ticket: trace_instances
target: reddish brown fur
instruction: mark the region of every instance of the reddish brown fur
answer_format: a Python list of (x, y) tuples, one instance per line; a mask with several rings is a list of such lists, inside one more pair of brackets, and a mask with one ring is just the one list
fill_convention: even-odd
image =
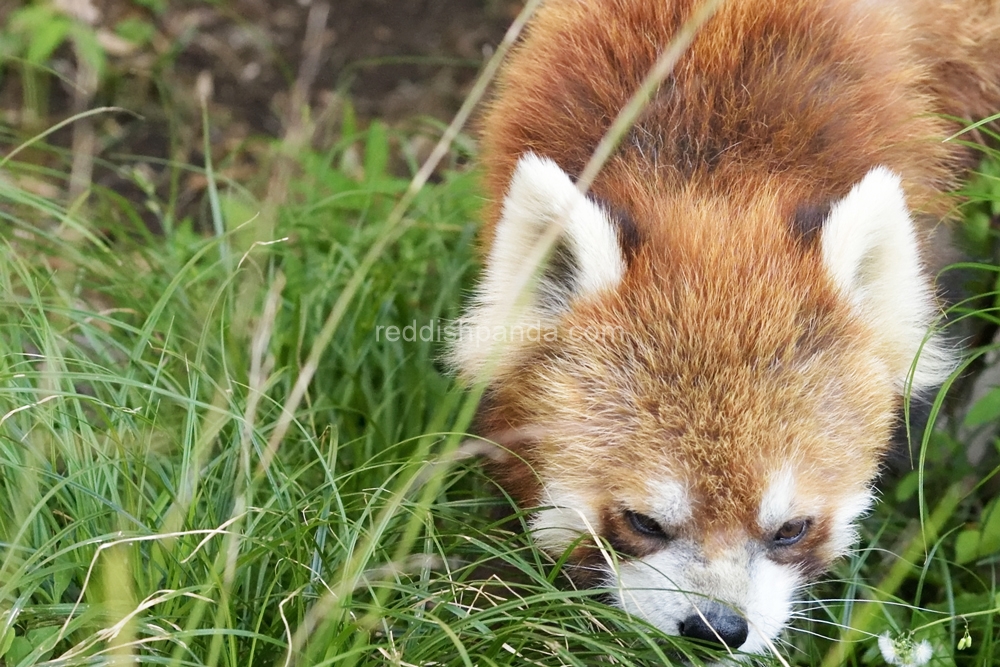
[(964, 0), (960, 1), (916, 0), (910, 4), (914, 25), (912, 33), (914, 37), (913, 49), (930, 67), (929, 88), (935, 101), (935, 110), (968, 122), (975, 121), (1000, 112), (1000, 45), (996, 0)]
[[(652, 102), (594, 191), (622, 203), (620, 174), (640, 175), (669, 190), (693, 178), (722, 197), (758, 189), (777, 190), (789, 213), (804, 202), (826, 202), (843, 195), (874, 164), (885, 164), (902, 176), (914, 207), (939, 212), (949, 205), (937, 196), (954, 182), (955, 167), (968, 158), (956, 146), (939, 144), (956, 127), (933, 114), (943, 113), (974, 119), (1000, 108), (1000, 39), (995, 1), (901, 3), (894, 16), (890, 3), (871, 3), (864, 14), (849, 0), (757, 0), (728, 2), (704, 28)], [(539, 13), (517, 55), (509, 62), (498, 97), (485, 122), (482, 159), (487, 168), (487, 187), (495, 203), (503, 199), (516, 159), (527, 150), (554, 158), (569, 174), (578, 174), (614, 118), (690, 11), (692, 0), (672, 2), (598, 1), (549, 3)]]
[[(507, 460), (496, 471), (501, 482), (525, 506), (541, 501), (533, 468), (591, 480), (600, 507), (628, 501), (634, 510), (643, 511), (641, 488), (655, 472), (688, 481), (695, 499), (694, 521), (684, 529), (723, 543), (739, 540), (756, 521), (763, 479), (784, 462), (795, 461), (800, 488), (815, 489), (831, 504), (875, 475), (898, 403), (890, 378), (871, 374), (862, 353), (873, 345), (871, 332), (850, 317), (822, 268), (814, 245), (803, 244), (791, 221), (806, 207), (822, 207), (843, 196), (876, 164), (900, 173), (911, 208), (936, 221), (952, 208), (946, 193), (971, 155), (956, 144), (940, 141), (959, 127), (938, 114), (974, 119), (1000, 109), (1000, 9), (989, 1), (889, 3), (840, 0), (731, 0), (706, 25), (596, 181), (592, 192), (633, 220), (639, 243), (618, 293), (567, 315), (560, 328), (615, 326), (626, 334), (618, 344), (565, 340), (532, 348), (493, 382), (477, 425), (482, 434), (515, 437), (511, 448), (524, 463)], [(494, 203), (484, 236), (488, 245), (516, 162), (527, 150), (552, 158), (571, 175), (578, 175), (613, 119), (690, 12), (694, 1), (550, 0), (539, 13), (501, 80), (499, 95), (486, 116), (482, 143), (488, 193)], [(818, 537), (800, 547), (800, 561), (822, 564), (827, 556)]]

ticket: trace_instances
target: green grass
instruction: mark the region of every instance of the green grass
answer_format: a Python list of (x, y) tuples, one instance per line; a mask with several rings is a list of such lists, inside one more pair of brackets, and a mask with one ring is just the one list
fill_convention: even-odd
[[(393, 134), (377, 122), (361, 133), (349, 125), (329, 152), (299, 151), (286, 199), (265, 239), (257, 215), (269, 206), (233, 183), (210, 188), (210, 236), (192, 231), (191, 220), (170, 220), (171, 202), (133, 201), (95, 187), (86, 204), (63, 205), (21, 187), (26, 177), (59, 183), (60, 174), (11, 159), (0, 176), (0, 665), (35, 665), (655, 665), (712, 656), (601, 603), (598, 591), (574, 591), (553, 561), (532, 548), (507, 504), (473, 463), (457, 456), (475, 401), (442, 370), (442, 344), (377, 337), (378, 327), (454, 319), (476, 271), (474, 244), (480, 200), (475, 175), (460, 154), (415, 196), (396, 224), (392, 215), (410, 182), (390, 172)], [(866, 523), (858, 552), (805, 594), (780, 648), (789, 664), (884, 665), (874, 638), (883, 633), (932, 642), (936, 665), (991, 665), (1000, 661), (995, 623), (1000, 520), (997, 498), (997, 440), (988, 436), (983, 458), (973, 466), (964, 455), (970, 439), (1000, 420), (1000, 398), (994, 389), (968, 409), (968, 398), (943, 404), (941, 427), (929, 435), (911, 472), (886, 475), (883, 501)], [(992, 263), (995, 236), (983, 221), (1000, 210), (996, 162), (970, 183), (966, 231), (971, 252)], [(977, 321), (994, 321), (997, 269), (988, 263), (968, 273), (984, 296), (965, 310)], [(158, 215), (165, 235), (147, 234), (141, 216)], [(304, 371), (312, 375), (301, 401), (289, 402)], [(992, 345), (972, 352), (986, 361), (974, 373), (994, 365)], [(392, 237), (370, 265), (365, 255)]]
[[(373, 245), (390, 232), (385, 221), (409, 182), (387, 174), (389, 136), (378, 124), (327, 154), (306, 154), (272, 239), (256, 239), (252, 222), (261, 205), (239, 189), (222, 187), (213, 207), (221, 234), (209, 239), (178, 223), (162, 238), (144, 232), (137, 208), (111, 192), (94, 191), (88, 214), (18, 188), (19, 178), (58, 178), (13, 161), (0, 184), (2, 224), (0, 326), (0, 544), (0, 655), (5, 665), (142, 663), (188, 665), (309, 664), (504, 664), (531, 659), (543, 664), (585, 664), (596, 655), (663, 656), (655, 634), (560, 583), (556, 567), (531, 548), (524, 535), (494, 522), (503, 503), (475, 467), (450, 456), (462, 439), (472, 403), (440, 366), (441, 345), (376, 339), (377, 326), (453, 319), (475, 269), (472, 248), (480, 202), (474, 172), (451, 169), (419, 192), (401, 223), (404, 233), (371, 265), (322, 354), (313, 379), (286, 432), (280, 432), (285, 403), (337, 300)], [(349, 149), (361, 153), (361, 172), (344, 159)]]

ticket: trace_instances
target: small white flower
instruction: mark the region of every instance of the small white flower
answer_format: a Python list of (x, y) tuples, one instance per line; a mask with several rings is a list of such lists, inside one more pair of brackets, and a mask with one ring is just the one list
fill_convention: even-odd
[(897, 665), (901, 663), (897, 662), (899, 658), (894, 641), (890, 636), (888, 632), (878, 636), (878, 643), (879, 649), (886, 663), (890, 665)]
[(878, 647), (886, 663), (898, 667), (922, 667), (928, 663), (933, 655), (932, 645), (926, 639), (915, 643), (911, 635), (905, 634), (893, 639), (888, 632), (878, 636)]
[(933, 654), (931, 645), (928, 640), (922, 640), (913, 647), (911, 664), (916, 667), (926, 665), (930, 660)]

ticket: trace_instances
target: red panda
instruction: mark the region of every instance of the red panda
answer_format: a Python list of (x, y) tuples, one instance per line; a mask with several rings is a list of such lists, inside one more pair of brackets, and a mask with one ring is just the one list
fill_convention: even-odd
[[(482, 157), (490, 208), (483, 233), (486, 264), (451, 357), (464, 378), (487, 383), (474, 429), (504, 449), (492, 466), (498, 482), (525, 508), (536, 508), (530, 526), (536, 543), (558, 557), (570, 548), (571, 575), (580, 582), (615, 590), (616, 604), (665, 631), (750, 652), (766, 652), (788, 620), (795, 592), (855, 541), (854, 523), (873, 503), (873, 485), (905, 396), (933, 391), (955, 368), (956, 350), (932, 330), (942, 311), (932, 278), (937, 229), (955, 205), (947, 193), (974, 156), (958, 142), (942, 141), (970, 120), (1000, 109), (1000, 0), (729, 0), (706, 22), (584, 195), (574, 183), (619, 111), (698, 4), (693, 0), (549, 0), (538, 12), (503, 73), (483, 124)], [(535, 269), (528, 260), (535, 242), (558, 220), (561, 235), (525, 300), (518, 292)]]

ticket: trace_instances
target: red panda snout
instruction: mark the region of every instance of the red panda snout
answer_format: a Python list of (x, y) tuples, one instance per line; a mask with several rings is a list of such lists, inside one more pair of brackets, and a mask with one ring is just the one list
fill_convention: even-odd
[[(790, 616), (794, 594), (807, 581), (821, 571), (854, 540), (853, 521), (869, 507), (872, 496), (865, 486), (844, 497), (833, 498), (820, 494), (810, 472), (784, 467), (767, 479), (759, 497), (741, 499), (751, 510), (748, 524), (705, 523), (695, 519), (714, 502), (694, 485), (670, 479), (657, 479), (642, 489), (622, 489), (605, 479), (592, 488), (544, 476), (541, 508), (532, 519), (531, 529), (537, 544), (560, 558), (567, 549), (573, 550), (567, 565), (572, 576), (582, 582), (609, 590), (618, 605), (670, 634), (679, 634), (709, 641), (705, 622), (710, 616), (719, 622), (716, 643), (749, 652), (765, 652)], [(608, 479), (622, 471), (608, 470)]]

